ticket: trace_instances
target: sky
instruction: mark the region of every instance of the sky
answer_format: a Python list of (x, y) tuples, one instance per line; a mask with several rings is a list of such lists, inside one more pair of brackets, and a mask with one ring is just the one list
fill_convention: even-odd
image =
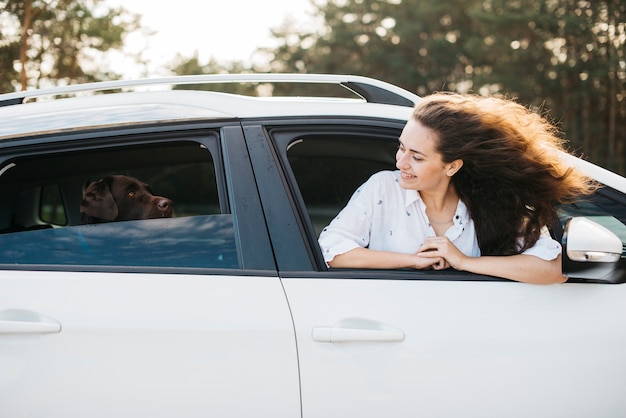
[(219, 63), (239, 61), (249, 64), (256, 60), (252, 53), (259, 47), (276, 46), (271, 37), (271, 29), (280, 27), (287, 19), (299, 25), (310, 25), (313, 19), (311, 15), (312, 9), (309, 0), (177, 0), (165, 2), (150, 0), (105, 0), (105, 4), (110, 7), (117, 7), (121, 5), (126, 9), (142, 16), (141, 25), (144, 30), (148, 29), (156, 33), (148, 37), (140, 32), (130, 34), (125, 41), (125, 52), (134, 53), (140, 52), (143, 59), (150, 62), (146, 74), (146, 67), (115, 53), (111, 54), (112, 70), (121, 73), (126, 77), (161, 76), (170, 74), (164, 68), (173, 61), (177, 54), (190, 57), (197, 53), (201, 64), (207, 64), (212, 57)]

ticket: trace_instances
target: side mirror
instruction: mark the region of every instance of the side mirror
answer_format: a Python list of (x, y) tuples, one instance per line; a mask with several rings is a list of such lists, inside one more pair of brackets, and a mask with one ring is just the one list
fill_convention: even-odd
[(584, 281), (589, 281), (607, 283), (618, 283), (624, 281), (624, 269), (621, 268), (622, 242), (620, 238), (607, 228), (585, 217), (575, 217), (567, 220), (563, 236), (563, 245), (564, 249), (563, 268), (565, 274), (571, 279), (580, 279)]

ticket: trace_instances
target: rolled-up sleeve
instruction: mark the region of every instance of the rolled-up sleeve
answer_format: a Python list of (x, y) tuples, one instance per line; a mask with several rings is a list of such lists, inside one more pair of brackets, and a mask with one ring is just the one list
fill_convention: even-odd
[(363, 248), (368, 247), (370, 238), (371, 227), (373, 222), (373, 207), (372, 202), (376, 195), (377, 183), (371, 179), (355, 191), (349, 202), (333, 220), (321, 233), (318, 241), (323, 253), (323, 256), (326, 263), (332, 261), (335, 256), (345, 253), (355, 248), (361, 247)]
[(562, 246), (555, 240), (550, 237), (547, 233), (543, 233), (535, 244), (535, 245), (523, 252), (523, 254), (535, 256), (545, 260), (550, 261), (556, 259), (562, 252)]

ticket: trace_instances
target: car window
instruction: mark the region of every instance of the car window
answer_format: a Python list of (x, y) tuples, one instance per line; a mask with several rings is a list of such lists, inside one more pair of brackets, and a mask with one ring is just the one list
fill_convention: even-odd
[[(300, 204), (306, 210), (301, 214), (305, 224), (309, 224), (310, 246), (317, 252), (315, 256), (319, 266), (323, 271), (323, 262), (316, 240), (320, 233), (345, 205), (358, 186), (379, 170), (395, 170), (395, 154), (400, 131), (396, 129), (376, 130), (359, 130), (316, 133), (279, 132), (274, 134), (278, 148), (282, 150), (291, 172), (295, 190), (299, 192)], [(576, 216), (585, 216), (605, 226), (621, 238), (626, 249), (626, 196), (609, 188), (602, 188), (589, 199), (574, 205), (564, 205), (559, 208), (559, 223), (552, 226), (553, 237), (560, 241), (567, 219)], [(453, 279), (465, 279), (472, 275), (473, 279), (484, 277), (467, 273), (449, 277)], [(425, 275), (419, 274), (420, 278), (439, 277), (440, 273), (429, 271)], [(395, 274), (405, 274), (405, 270), (398, 270)], [(566, 263), (563, 270), (567, 273), (569, 268)]]
[[(220, 268), (239, 268), (236, 239), (225, 190), (216, 134), (199, 142), (178, 140), (138, 142), (132, 145), (125, 143), (85, 149), (23, 154), (7, 159), (0, 169), (0, 264), (21, 265), (137, 266)], [(83, 194), (87, 190), (94, 190), (92, 183), (103, 184), (88, 202), (93, 211), (106, 207), (117, 212), (114, 219), (85, 216)], [(139, 180), (140, 189), (130, 191), (131, 178)], [(115, 187), (119, 187), (120, 197), (113, 192)], [(133, 213), (123, 219), (122, 213)]]

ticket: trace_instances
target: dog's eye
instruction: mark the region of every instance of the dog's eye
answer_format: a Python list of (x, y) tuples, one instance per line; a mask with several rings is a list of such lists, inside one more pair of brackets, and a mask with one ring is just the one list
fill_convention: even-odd
[(133, 191), (129, 191), (127, 195), (130, 197), (136, 196), (134, 195), (137, 194)]

